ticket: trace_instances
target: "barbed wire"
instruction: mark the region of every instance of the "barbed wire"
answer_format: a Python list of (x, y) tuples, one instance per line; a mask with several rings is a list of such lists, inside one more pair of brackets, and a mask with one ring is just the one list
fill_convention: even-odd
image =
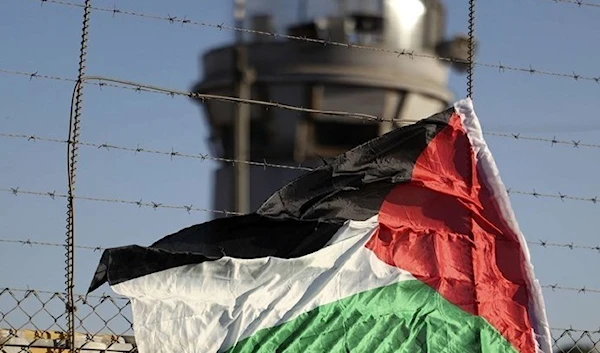
[[(12, 70), (4, 69), (0, 68), (0, 73), (23, 76), (29, 77), (30, 81), (34, 79), (42, 79), (76, 83), (78, 81), (75, 79), (65, 77), (41, 74), (37, 71), (33, 72), (28, 72), (17, 70)], [(83, 82), (87, 85), (92, 85), (99, 86), (101, 90), (103, 86), (104, 87), (110, 87), (134, 91), (139, 93), (141, 92), (154, 93), (168, 95), (173, 97), (175, 96), (174, 92), (173, 94), (163, 92), (159, 92), (141, 87), (133, 87), (109, 83), (103, 82), (100, 80), (97, 82)]]
[[(0, 295), (4, 292), (9, 291), (17, 293), (34, 293), (56, 295), (67, 295), (67, 293), (47, 290), (26, 288), (16, 288), (6, 287), (4, 288), (0, 288)], [(103, 294), (88, 294), (74, 293), (75, 297), (79, 299), (84, 298), (109, 299), (121, 300), (125, 300), (129, 301), (129, 298), (121, 295), (111, 294), (101, 293)]]
[(528, 241), (528, 244), (538, 246), (545, 248), (552, 247), (564, 248), (572, 250), (577, 250), (575, 249), (584, 250), (589, 250), (598, 252), (600, 255), (600, 245), (593, 246), (577, 244), (573, 243), (574, 242), (568, 243), (558, 243), (550, 242), (543, 240), (537, 241)]
[[(265, 161), (261, 162), (249, 161), (243, 161), (219, 157), (214, 157), (207, 154), (197, 153), (198, 154), (179, 152), (173, 148), (169, 151), (151, 149), (141, 147), (139, 143), (134, 147), (121, 146), (110, 143), (97, 143), (80, 141), (78, 145), (89, 147), (93, 147), (98, 149), (127, 151), (130, 152), (169, 156), (172, 160), (175, 157), (195, 159), (203, 161), (207, 160), (234, 164), (241, 163), (268, 168), (274, 168), (312, 171), (312, 168), (300, 166), (294, 166), (272, 163)], [(4, 133), (0, 132), (0, 137), (10, 138), (25, 139), (29, 141), (41, 141), (65, 144), (69, 141), (55, 138), (43, 137), (34, 135), (14, 134)]]
[[(600, 245), (594, 246), (585, 245), (573, 243), (555, 243), (541, 240), (539, 241), (527, 241), (528, 244), (544, 248), (555, 247), (561, 248), (567, 250), (589, 250), (600, 254)], [(39, 241), (28, 239), (6, 239), (0, 238), (0, 243), (16, 244), (25, 246), (60, 247), (64, 248), (65, 244), (56, 243)], [(76, 245), (75, 248), (96, 251), (101, 251), (107, 248), (100, 246), (94, 246)]]
[[(47, 242), (37, 241), (29, 239), (0, 239), (0, 243), (16, 244), (30, 246), (55, 247), (64, 248), (66, 244)], [(95, 251), (101, 251), (107, 249), (100, 246), (93, 246), (75, 245), (74, 247), (79, 249), (83, 249)]]
[[(113, 198), (92, 197), (82, 196), (75, 196), (75, 199), (97, 202), (112, 203), (134, 205), (140, 207), (146, 207), (156, 209), (174, 209), (183, 210), (189, 213), (193, 212), (206, 212), (219, 214), (223, 214), (227, 216), (234, 215), (240, 215), (240, 213), (224, 210), (216, 210), (204, 208), (198, 208), (191, 205), (171, 205), (152, 201), (146, 202), (141, 199), (136, 201), (134, 200), (128, 200)], [(24, 190), (19, 187), (9, 188), (0, 188), (0, 192), (5, 192), (10, 193), (16, 196), (23, 194), (48, 197), (55, 201), (58, 198), (68, 198), (68, 195), (63, 193), (59, 193), (55, 191), (45, 191), (47, 192), (40, 191)]]
[[(128, 151), (136, 153), (144, 153), (169, 156), (171, 159), (176, 157), (197, 159), (202, 161), (207, 160), (231, 163), (231, 164), (240, 163), (263, 167), (264, 169), (269, 168), (279, 168), (306, 171), (310, 171), (314, 170), (313, 168), (270, 163), (265, 160), (261, 162), (255, 161), (247, 161), (217, 157), (212, 157), (206, 154), (193, 154), (180, 152), (174, 149), (170, 151), (165, 151), (142, 148), (139, 144), (135, 147), (120, 146), (116, 144), (85, 142), (78, 143), (83, 146), (96, 148), (110, 151), (112, 149), (117, 150)], [(577, 196), (565, 194), (561, 192), (554, 193), (540, 192), (535, 190), (529, 191), (510, 188), (506, 189), (508, 194), (527, 196), (531, 196), (537, 198), (551, 198), (563, 201), (567, 200), (585, 202), (596, 204), (600, 204), (600, 197), (596, 196)], [(57, 143), (67, 143), (67, 141), (55, 138), (41, 137), (34, 135), (18, 134), (0, 133), (0, 137), (26, 139), (29, 141), (41, 141)], [(229, 215), (233, 213), (227, 211)]]
[[(400, 119), (384, 119), (373, 115), (336, 111), (325, 111), (292, 106), (271, 102), (255, 100), (246, 100), (228, 96), (212, 95), (206, 95), (174, 90), (131, 82), (119, 80), (121, 82), (127, 82), (131, 85), (122, 85), (111, 83), (103, 82), (101, 78), (97, 78), (98, 82), (84, 82), (87, 84), (97, 85), (101, 88), (105, 86), (139, 92), (155, 93), (167, 95), (173, 97), (177, 95), (195, 98), (202, 100), (217, 100), (232, 103), (239, 103), (259, 105), (281, 109), (349, 117), (351, 118), (382, 122), (396, 122)], [(576, 148), (584, 147), (591, 148), (600, 148), (600, 143), (589, 143), (578, 140), (562, 140), (555, 137), (551, 138), (528, 136), (518, 133), (484, 132), (484, 135), (522, 141), (532, 141), (549, 144), (551, 147), (555, 145), (566, 145)], [(25, 76), (32, 78), (39, 78), (72, 82), (76, 82), (76, 80), (61, 77), (46, 75), (42, 75), (37, 72), (31, 72), (15, 71), (0, 69), (0, 72)], [(109, 78), (103, 78), (106, 80), (114, 80)], [(202, 159), (203, 155), (197, 156)], [(216, 157), (206, 158), (212, 159)]]
[[(7, 287), (3, 288), (0, 288), (0, 293), (7, 291), (17, 292), (24, 293), (35, 293), (55, 295), (65, 295), (68, 293), (63, 292), (44, 290), (25, 288), (18, 288)], [(129, 298), (124, 296), (116, 295), (112, 295), (104, 293), (100, 295), (96, 294), (88, 294), (74, 293), (75, 297), (80, 298), (90, 298), (105, 299), (110, 298), (118, 300), (129, 300)]]
[[(138, 144), (134, 147), (119, 146), (114, 144), (106, 143), (78, 142), (82, 145), (90, 147), (102, 148), (108, 150), (112, 149), (128, 151), (136, 153), (143, 153), (163, 155), (174, 157), (191, 158), (203, 160), (232, 163), (239, 163), (243, 161), (212, 156), (200, 153), (195, 154), (178, 152), (174, 147), (171, 151), (165, 151), (143, 148)], [(523, 135), (519, 133), (508, 133), (484, 132), (484, 135), (522, 141), (531, 141), (543, 143), (547, 143), (552, 147), (555, 145), (566, 145), (575, 148), (583, 147), (592, 148), (600, 148), (600, 144), (591, 143), (587, 143), (580, 140), (563, 140), (555, 138), (547, 138)], [(40, 141), (66, 144), (69, 140), (40, 136), (33, 134), (17, 134), (0, 132), (0, 137), (8, 138), (23, 139), (30, 141)], [(289, 169), (300, 169), (309, 171), (312, 169), (301, 166), (297, 167), (286, 165), (263, 162), (257, 162), (247, 161), (247, 163), (258, 166), (262, 166)]]
[[(83, 78), (84, 84), (91, 83), (103, 87), (105, 86), (124, 89), (138, 92), (146, 92), (157, 93), (167, 95), (172, 97), (177, 96), (183, 96), (196, 99), (203, 101), (213, 100), (231, 103), (256, 105), (263, 106), (267, 108), (275, 108), (293, 111), (351, 118), (355, 119), (380, 122), (389, 122), (400, 121), (400, 119), (385, 119), (374, 115), (342, 111), (323, 110), (300, 107), (292, 105), (252, 99), (245, 99), (229, 96), (210, 94), (203, 94), (173, 89), (115, 78), (100, 76), (88, 76)], [(38, 75), (34, 73), (30, 73), (0, 69), (4, 73), (23, 75), (31, 77), (50, 79), (57, 79), (57, 76)], [(69, 79), (62, 79), (67, 81)]]
[(558, 284), (553, 284), (551, 285), (542, 285), (541, 287), (543, 288), (550, 289), (553, 291), (559, 290), (564, 291), (571, 291), (581, 293), (600, 293), (600, 289), (591, 288), (583, 287), (574, 287), (562, 286)]
[[(235, 97), (218, 95), (202, 94), (176, 90), (134, 82), (124, 80), (105, 77), (89, 77), (87, 80), (93, 79), (99, 82), (90, 82), (86, 81), (85, 84), (97, 85), (101, 88), (105, 86), (139, 92), (156, 93), (171, 96), (185, 96), (191, 98), (196, 98), (203, 101), (210, 100), (214, 100), (242, 104), (250, 104), (263, 106), (267, 109), (270, 107), (287, 110), (321, 114), (339, 116), (378, 122), (398, 122), (402, 119), (385, 119), (373, 115), (339, 111), (329, 111), (299, 107), (268, 101), (242, 99)], [(581, 147), (596, 148), (600, 148), (600, 144), (583, 142), (579, 140), (562, 140), (555, 138), (547, 138), (531, 136), (525, 136), (520, 133), (510, 133), (484, 132), (484, 135), (519, 140), (533, 141), (547, 143), (551, 146), (558, 144), (567, 145), (577, 148)], [(76, 80), (61, 77), (46, 75), (42, 75), (37, 72), (29, 72), (0, 69), (0, 72), (11, 74), (26, 76), (32, 78), (37, 78), (75, 82)], [(107, 83), (103, 81), (119, 82), (124, 84)]]
[(510, 133), (488, 132), (484, 132), (484, 135), (505, 138), (522, 141), (531, 141), (545, 143), (549, 144), (551, 148), (555, 145), (566, 145), (575, 148), (585, 147), (590, 148), (600, 148), (600, 143), (589, 143), (583, 142), (579, 140), (565, 140), (557, 139), (556, 137), (550, 138), (531, 136), (522, 135), (521, 133)]
[(58, 143), (63, 144), (67, 144), (69, 140), (54, 138), (37, 136), (32, 134), (27, 135), (23, 134), (19, 134), (3, 133), (0, 132), (0, 137), (9, 138), (21, 139), (25, 139), (29, 141), (40, 141)]
[[(423, 58), (444, 61), (459, 64), (468, 64), (468, 60), (462, 60), (424, 53), (418, 53), (413, 50), (401, 49), (389, 49), (381, 47), (372, 46), (318, 39), (271, 32), (248, 29), (227, 25), (223, 23), (219, 24), (192, 20), (185, 17), (166, 15), (157, 15), (121, 9), (116, 7), (111, 8), (92, 6), (91, 9), (99, 12), (112, 13), (113, 16), (120, 15), (126, 15), (155, 20), (166, 21), (172, 24), (177, 23), (184, 25), (191, 25), (251, 34), (311, 43), (322, 45), (338, 46), (346, 48), (375, 51), (393, 54), (399, 57), (417, 58)], [(541, 75), (568, 78), (577, 81), (592, 81), (600, 84), (600, 76), (595, 77), (577, 74), (573, 71), (566, 72), (562, 72), (534, 69), (532, 65), (524, 67), (505, 65), (500, 62), (497, 64), (478, 62), (473, 62), (473, 65), (483, 67), (496, 69), (500, 72), (504, 72), (509, 71)], [(42, 3), (52, 3), (60, 5), (82, 8), (85, 5), (59, 0), (41, 0)], [(571, 0), (578, 4), (580, 2), (576, 0)]]
[(576, 5), (579, 7), (587, 6), (588, 7), (595, 7), (600, 8), (600, 4), (596, 3), (587, 2), (580, 0), (546, 0), (548, 1), (556, 3), (564, 3), (569, 4)]
[(0, 68), (0, 73), (16, 75), (27, 76), (31, 79), (38, 78), (52, 80), (72, 82), (77, 82), (77, 80), (69, 78), (41, 74), (37, 71), (33, 72), (27, 72), (16, 70), (12, 70), (4, 69)]
[[(152, 201), (150, 202), (145, 202), (141, 199), (137, 201), (112, 198), (77, 196), (76, 199), (98, 202), (103, 202), (125, 204), (156, 209), (160, 208), (167, 209), (179, 209), (184, 210), (190, 213), (191, 211), (216, 213), (228, 215), (238, 215), (241, 213), (223, 210), (217, 210), (202, 208), (196, 208), (191, 205), (170, 205)], [(552, 247), (567, 248), (571, 250), (582, 249), (597, 251), (600, 253), (600, 245), (593, 246), (570, 243), (560, 243), (550, 242), (546, 240), (541, 240), (537, 241), (530, 241), (529, 244), (547, 248)], [(10, 193), (16, 196), (23, 194), (48, 197), (53, 199), (60, 198), (67, 198), (68, 195), (55, 192), (57, 191), (48, 192), (25, 190), (15, 186), (10, 188), (0, 188), (0, 192)], [(515, 193), (540, 197), (567, 198), (582, 201), (589, 201), (590, 199), (559, 194), (558, 195), (550, 194), (531, 193), (512, 190), (511, 193)], [(41, 242), (26, 240), (4, 240), (0, 239), (0, 242), (16, 242), (25, 245), (46, 245)], [(85, 246), (81, 248), (96, 250), (102, 249), (96, 246)], [(47, 245), (64, 246), (65, 245), (47, 243)]]
[[(0, 73), (23, 76), (29, 77), (30, 81), (34, 79), (42, 79), (59, 81), (77, 83), (76, 79), (66, 77), (50, 75), (40, 74), (39, 71), (29, 72), (22, 71), (18, 70), (14, 70), (4, 69), (0, 68)], [(97, 82), (85, 82), (85, 84), (99, 86), (100, 88), (105, 87), (110, 87), (131, 90), (138, 92), (160, 93), (170, 95), (167, 93), (158, 92), (151, 90), (146, 90), (142, 87), (136, 87), (134, 88), (126, 86), (107, 83), (101, 81)]]
[(507, 188), (507, 192), (509, 195), (514, 194), (519, 195), (532, 196), (536, 198), (551, 198), (558, 199), (562, 201), (567, 200), (589, 202), (595, 204), (599, 204), (600, 198), (596, 196), (591, 197), (573, 196), (568, 195), (560, 193), (561, 192), (555, 193), (542, 193), (538, 192), (534, 189), (533, 191), (529, 191), (517, 190), (511, 188)]
[[(549, 144), (551, 148), (555, 145), (566, 145), (575, 148), (585, 147), (590, 148), (600, 148), (600, 143), (590, 143), (579, 140), (563, 140), (555, 137), (551, 138), (524, 135), (520, 133), (512, 133), (490, 132), (484, 131), (484, 135), (509, 139), (517, 141), (531, 141)], [(52, 138), (39, 137), (32, 134), (31, 135), (0, 133), (0, 137), (26, 138), (33, 141), (37, 140), (42, 141), (53, 142), (68, 143), (68, 140), (63, 140)], [(159, 154), (166, 154), (173, 155), (173, 151), (169, 152), (142, 150), (138, 148), (110, 146), (106, 144), (100, 144), (94, 147), (104, 148), (127, 149), (136, 152), (145, 152)], [(102, 86), (106, 85), (112, 87), (137, 91), (142, 91), (154, 93), (163, 93), (141, 87), (132, 89), (131, 87), (110, 84), (99, 82), (101, 83), (91, 83)], [(224, 162), (234, 162), (236, 161), (216, 157), (212, 157), (203, 154), (199, 154), (191, 157), (192, 158), (206, 159)], [(370, 115), (368, 120), (389, 121), (396, 121), (399, 119), (382, 119)], [(261, 104), (266, 103), (270, 106), (284, 109), (288, 109), (274, 102), (261, 102)], [(0, 71), (20, 74), (31, 77), (30, 73), (15, 71), (0, 70)], [(36, 77), (55, 79), (61, 79), (54, 76), (37, 75)], [(235, 99), (235, 97), (221, 96), (217, 97), (227, 99)], [(253, 101), (248, 104), (258, 104)], [(193, 95), (193, 93), (188, 93), (185, 95)], [(336, 112), (340, 114), (345, 112)], [(265, 163), (259, 163), (261, 166)], [(325, 111), (317, 111), (318, 112), (327, 112)], [(288, 166), (280, 166), (283, 168)]]

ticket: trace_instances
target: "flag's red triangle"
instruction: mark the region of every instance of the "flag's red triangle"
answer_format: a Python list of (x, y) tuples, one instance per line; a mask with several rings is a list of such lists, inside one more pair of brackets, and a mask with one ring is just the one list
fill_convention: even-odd
[(518, 237), (501, 215), (497, 203), (491, 196), (489, 186), (481, 178), (472, 146), (458, 114), (453, 115), (448, 126), (433, 139), (418, 159), (410, 183), (400, 184), (389, 193), (379, 212), (379, 229), (367, 245), (382, 261), (410, 272), (417, 278), (435, 289), (445, 298), (465, 311), (483, 317), (499, 331), (520, 353), (536, 353), (536, 346), (532, 333), (532, 325), (528, 314), (529, 298), (526, 278), (527, 274), (523, 266), (523, 252)]

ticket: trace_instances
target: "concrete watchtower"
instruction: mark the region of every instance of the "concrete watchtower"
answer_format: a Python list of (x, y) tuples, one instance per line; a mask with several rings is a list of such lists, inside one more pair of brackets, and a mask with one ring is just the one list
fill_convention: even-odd
[[(334, 110), (371, 114), (387, 119), (400, 119), (398, 123), (362, 121), (354, 118), (346, 118), (208, 100), (201, 103), (210, 126), (212, 153), (218, 157), (293, 165), (319, 166), (321, 158), (331, 157), (394, 128), (394, 124), (406, 125), (446, 108), (453, 98), (447, 86), (450, 67), (463, 72), (467, 66), (434, 59), (412, 58), (386, 52), (312, 43), (261, 34), (238, 32), (237, 42), (214, 49), (203, 55), (203, 79), (194, 86), (194, 92), (247, 98), (321, 110)], [(252, 30), (395, 50), (405, 50), (466, 61), (468, 40), (463, 35), (445, 40), (445, 9), (439, 0), (246, 0), (235, 0), (235, 19), (238, 27)], [(296, 170), (223, 163), (216, 172), (214, 208), (246, 213), (254, 210), (274, 191), (302, 173)]]

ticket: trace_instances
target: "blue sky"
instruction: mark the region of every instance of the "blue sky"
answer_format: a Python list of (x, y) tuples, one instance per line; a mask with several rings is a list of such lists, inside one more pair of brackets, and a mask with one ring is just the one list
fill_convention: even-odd
[[(599, 77), (597, 65), (598, 49), (593, 45), (600, 36), (600, 28), (597, 24), (600, 8), (575, 6), (546, 0), (508, 0), (477, 3), (478, 61)], [(201, 76), (199, 54), (232, 38), (232, 32), (123, 15), (92, 12), (87, 73), (186, 90)], [(599, 99), (600, 85), (594, 82), (476, 67), (475, 108), (486, 131), (520, 133), (531, 136), (600, 143)], [(81, 141), (194, 153), (208, 153), (207, 128), (199, 107), (186, 98), (143, 93), (90, 85), (85, 88)], [(213, 162), (84, 147), (80, 149), (76, 194), (85, 196), (160, 202), (166, 204), (211, 208)], [(30, 72), (76, 78), (82, 9), (31, 0), (3, 0), (0, 5), (0, 69)], [(600, 149), (573, 147), (487, 136), (488, 141), (507, 186), (515, 189), (590, 197), (600, 195), (599, 166)], [(82, 201), (76, 203), (77, 244), (109, 247), (134, 243), (144, 245), (181, 228), (207, 220), (211, 214), (178, 210), (144, 208), (114, 203)], [(0, 132), (67, 139), (71, 84), (0, 73)], [(514, 195), (511, 199), (524, 234), (530, 240), (600, 246), (597, 228), (600, 204)], [(0, 137), (0, 189), (16, 187), (26, 190), (66, 192), (66, 147), (61, 144)], [(0, 239), (24, 239), (60, 243), (64, 241), (66, 200), (0, 192)], [(0, 242), (0, 287), (27, 288), (64, 291), (64, 249), (56, 247), (30, 247)], [(600, 264), (600, 251), (531, 246), (532, 257), (540, 282), (570, 287), (600, 288), (600, 282), (594, 271)], [(192, 19), (212, 23), (232, 24), (228, 2), (212, 0), (186, 1), (159, 1), (105, 0), (94, 2), (97, 6)], [(544, 290), (551, 326), (597, 329), (600, 324), (600, 293)], [(83, 293), (87, 288), (100, 253), (79, 249), (76, 254), (76, 290)], [(467, 5), (453, 1), (448, 8), (448, 33), (466, 32)], [(451, 87), (458, 99), (465, 95), (466, 77), (452, 74)]]

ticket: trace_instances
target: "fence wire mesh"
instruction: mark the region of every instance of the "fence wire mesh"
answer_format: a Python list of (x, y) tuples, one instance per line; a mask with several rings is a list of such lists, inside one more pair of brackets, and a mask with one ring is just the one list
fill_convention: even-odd
[[(68, 322), (67, 313), (68, 299), (66, 293), (4, 288), (0, 292), (0, 346), (1, 352), (11, 353), (16, 352), (34, 352), (46, 349), (53, 352), (68, 351)], [(83, 351), (134, 352), (136, 348), (133, 336), (133, 327), (131, 318), (130, 301), (125, 298), (109, 296), (91, 296), (75, 295), (75, 330), (76, 334), (75, 343), (76, 349)]]
[[(37, 352), (36, 349), (49, 349), (45, 352), (67, 352), (66, 339), (67, 321), (65, 308), (67, 304), (66, 293), (22, 289), (4, 288), (0, 290), (0, 328), (0, 353)], [(136, 352), (130, 302), (127, 298), (106, 295), (98, 296), (75, 295), (75, 325), (77, 333), (75, 343), (77, 348), (84, 352), (94, 351), (119, 352)], [(595, 346), (600, 345), (600, 329), (560, 328), (551, 328), (554, 352), (569, 353), (597, 353)]]
[[(67, 304), (66, 294), (53, 292), (4, 288), (0, 292), (0, 325), (6, 329), (0, 330), (0, 347), (5, 353), (20, 352), (30, 352), (35, 348), (49, 348), (65, 350), (66, 315), (65, 308)], [(76, 340), (77, 347), (83, 351), (102, 350), (113, 352), (135, 352), (130, 303), (126, 298), (111, 296), (91, 296), (75, 295), (76, 311), (76, 329), (78, 333)], [(556, 352), (596, 352), (593, 347), (600, 342), (600, 330), (586, 330), (570, 328), (551, 328), (552, 335)], [(576, 344), (580, 348), (571, 348)]]

